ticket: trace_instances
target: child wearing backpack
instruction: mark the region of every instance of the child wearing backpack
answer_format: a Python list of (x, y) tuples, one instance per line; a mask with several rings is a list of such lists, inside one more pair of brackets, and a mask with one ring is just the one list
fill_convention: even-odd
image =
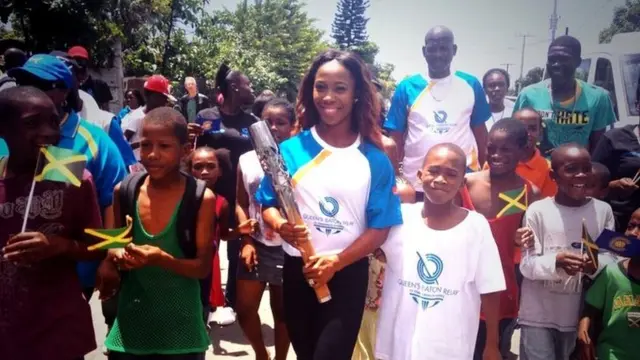
[(123, 271), (116, 320), (106, 340), (110, 360), (125, 360), (143, 358), (182, 360), (203, 360), (210, 342), (202, 317), (203, 310), (198, 279), (206, 278), (211, 270), (213, 244), (211, 240), (214, 223), (215, 196), (202, 181), (180, 171), (181, 161), (189, 152), (186, 121), (180, 113), (170, 108), (162, 107), (148, 112), (143, 121), (141, 141), (141, 161), (147, 172), (132, 174), (116, 187), (114, 195), (114, 216), (121, 227), (126, 214), (133, 219), (133, 241), (125, 248), (110, 252), (111, 262)]

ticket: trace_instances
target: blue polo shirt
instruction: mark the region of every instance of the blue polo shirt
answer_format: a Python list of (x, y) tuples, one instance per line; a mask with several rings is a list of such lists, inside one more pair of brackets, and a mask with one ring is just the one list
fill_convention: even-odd
[[(121, 154), (117, 147), (103, 129), (80, 118), (77, 113), (72, 112), (61, 128), (61, 139), (57, 146), (64, 148), (71, 149), (79, 153), (85, 154), (87, 158), (87, 163), (86, 167), (93, 176), (101, 209), (104, 209), (112, 204), (114, 187), (127, 175), (125, 164)], [(79, 262), (77, 268), (78, 274), (83, 287), (94, 287), (96, 274), (100, 262)]]
[(125, 163), (117, 147), (104, 130), (80, 118), (77, 113), (72, 112), (68, 117), (66, 121), (61, 128), (61, 139), (57, 146), (62, 148), (71, 149), (78, 153), (87, 155), (87, 163), (86, 167), (93, 176), (98, 196), (98, 200), (101, 208), (104, 209), (112, 204), (114, 187), (127, 175)]

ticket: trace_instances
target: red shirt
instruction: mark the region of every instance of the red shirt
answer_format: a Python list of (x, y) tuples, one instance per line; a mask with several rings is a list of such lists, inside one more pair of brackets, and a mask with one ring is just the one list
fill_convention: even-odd
[[(521, 227), (523, 212), (510, 215), (506, 215), (499, 218), (487, 219), (498, 248), (506, 285), (506, 290), (500, 293), (500, 319), (512, 319), (517, 318), (519, 301), (518, 296), (518, 287), (515, 274), (515, 264), (514, 257), (516, 248), (514, 240), (517, 229)], [(462, 204), (463, 207), (470, 210), (475, 211), (468, 189), (465, 187), (461, 190)]]
[[(76, 270), (76, 262), (60, 257), (46, 260), (28, 267), (16, 265), (0, 257), (0, 360), (68, 360), (81, 357), (96, 348), (95, 338), (89, 305), (83, 296)], [(46, 181), (37, 183), (27, 225), (27, 231), (37, 231), (46, 235), (55, 234), (80, 241), (84, 238), (83, 233), (85, 228), (101, 228), (101, 221), (96, 192), (90, 174), (85, 170), (81, 187), (58, 182)], [(12, 234), (20, 233), (32, 179), (31, 175), (5, 179), (0, 179), (0, 248), (4, 247)]]

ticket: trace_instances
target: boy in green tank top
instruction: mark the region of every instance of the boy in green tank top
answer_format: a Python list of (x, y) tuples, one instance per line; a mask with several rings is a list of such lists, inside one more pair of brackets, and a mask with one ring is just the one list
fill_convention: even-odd
[[(147, 175), (142, 182), (132, 213), (133, 223), (133, 242), (124, 249), (110, 251), (113, 274), (119, 269), (123, 270), (119, 298), (117, 318), (105, 342), (110, 360), (150, 359), (190, 360), (203, 359), (210, 342), (202, 317), (199, 279), (205, 278), (211, 270), (212, 256), (212, 233), (214, 218), (214, 194), (207, 189), (198, 212), (198, 221), (196, 229), (196, 241), (197, 253), (195, 258), (186, 258), (180, 245), (177, 229), (178, 210), (186, 189), (186, 177), (180, 173), (181, 160), (188, 154), (187, 127), (184, 117), (175, 110), (163, 107), (151, 111), (144, 117), (141, 138), (141, 163), (146, 167)], [(114, 191), (114, 218), (120, 219), (120, 184)]]
[[(578, 354), (580, 360), (616, 360), (637, 359), (640, 352), (640, 290), (640, 245), (640, 240), (636, 239), (627, 245), (636, 249), (629, 259), (608, 265), (596, 278), (586, 294), (584, 314), (580, 322), (578, 333)], [(636, 238), (640, 236), (640, 209), (637, 209), (630, 218), (625, 235), (632, 236)]]

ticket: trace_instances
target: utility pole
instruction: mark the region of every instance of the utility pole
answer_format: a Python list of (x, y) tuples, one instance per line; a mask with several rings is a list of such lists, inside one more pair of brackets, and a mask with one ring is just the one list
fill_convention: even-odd
[(550, 18), (550, 20), (551, 42), (555, 40), (558, 23), (559, 18), (557, 13), (558, 1), (559, 0), (553, 0), (554, 2), (553, 8), (553, 12)]
[(505, 68), (507, 69), (505, 69), (508, 74), (509, 72), (509, 70), (510, 66), (515, 65), (517, 64), (511, 63), (503, 63), (499, 65), (506, 67)]
[[(519, 79), (522, 79), (524, 75), (524, 62), (525, 58), (526, 40), (528, 37), (532, 37), (532, 35), (528, 34), (524, 34), (522, 35), (518, 35), (518, 37), (522, 37), (522, 46), (521, 55), (520, 70), (520, 74)], [(517, 89), (518, 91), (521, 89)]]

